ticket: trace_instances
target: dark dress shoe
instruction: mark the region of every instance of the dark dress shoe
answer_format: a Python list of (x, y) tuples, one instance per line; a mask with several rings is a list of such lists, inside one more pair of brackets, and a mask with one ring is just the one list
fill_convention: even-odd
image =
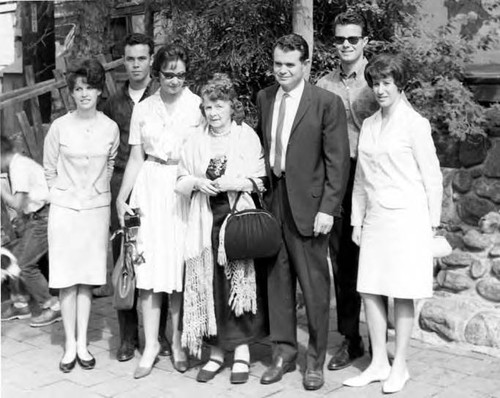
[(315, 370), (307, 369), (305, 373), (303, 381), (303, 385), (306, 390), (317, 390), (321, 388), (324, 384), (324, 380), (323, 371), (321, 370)]
[(68, 363), (63, 363), (62, 360), (59, 364), (59, 369), (64, 373), (68, 373), (72, 371), (75, 366), (77, 358), (76, 355), (75, 357), (72, 361)]
[(91, 357), (91, 359), (89, 360), (84, 360), (79, 357), (77, 353), (77, 355), (76, 358), (78, 363), (82, 369), (86, 370), (90, 370), (94, 368), (96, 363), (96, 361), (94, 357), (89, 353)]
[(118, 361), (123, 362), (131, 360), (135, 355), (135, 345), (127, 343), (122, 343), (117, 352), (117, 359)]
[(185, 373), (188, 369), (189, 368), (188, 364), (188, 360), (176, 360), (174, 355), (172, 351), (171, 359), (173, 366), (175, 370), (181, 373)]
[(291, 372), (296, 369), (296, 364), (295, 360), (288, 362), (284, 361), (283, 358), (278, 356), (276, 358), (271, 366), (269, 366), (263, 374), (260, 380), (261, 384), (271, 384), (280, 381), (285, 373)]
[(233, 371), (231, 372), (230, 381), (231, 384), (243, 384), (247, 382), (249, 378), (249, 371), (250, 365), (248, 361), (239, 359), (235, 359), (233, 362), (233, 366), (235, 362), (236, 363), (240, 363), (246, 365), (249, 369), (245, 372), (235, 372)]
[(361, 339), (355, 344), (350, 343), (346, 338), (339, 349), (335, 353), (332, 357), (327, 366), (328, 370), (338, 370), (343, 369), (351, 365), (354, 360), (364, 355), (364, 345)]
[(159, 335), (158, 340), (160, 344), (160, 348), (159, 355), (162, 356), (168, 356), (172, 355), (172, 349), (170, 343), (166, 337), (164, 336), (160, 336)]
[(219, 365), (219, 367), (214, 371), (204, 370), (206, 369), (201, 368), (198, 373), (196, 379), (199, 382), (205, 383), (213, 379), (223, 368), (223, 362), (218, 359), (214, 358), (210, 358), (208, 362), (213, 362)]

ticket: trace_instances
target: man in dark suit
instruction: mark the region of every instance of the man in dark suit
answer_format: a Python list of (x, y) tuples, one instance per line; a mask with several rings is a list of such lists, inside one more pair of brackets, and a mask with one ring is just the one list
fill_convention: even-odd
[(292, 34), (280, 38), (274, 47), (273, 60), (273, 72), (278, 83), (259, 92), (257, 98), (259, 117), (258, 131), (265, 151), (266, 167), (272, 185), (266, 198), (282, 226), (283, 244), (274, 262), (268, 269), (268, 289), (270, 333), (273, 344), (273, 363), (262, 375), (261, 383), (270, 384), (281, 380), (284, 373), (295, 370), (297, 353), (297, 342), (295, 302), (296, 284), (297, 277), (304, 297), (308, 319), (309, 339), (305, 373), (303, 383), (307, 390), (317, 390), (324, 384), (323, 369), (326, 354), (329, 320), (330, 279), (327, 261), (328, 234), (333, 226), (334, 216), (340, 216), (340, 209), (349, 170), (349, 148), (345, 110), (341, 99), (336, 95), (305, 82), (304, 77), (309, 65), (309, 50), (306, 42), (300, 35)]

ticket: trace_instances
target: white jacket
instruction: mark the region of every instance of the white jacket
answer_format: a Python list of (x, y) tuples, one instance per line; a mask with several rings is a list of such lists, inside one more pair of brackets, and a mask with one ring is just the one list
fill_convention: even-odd
[(431, 226), (438, 226), (440, 222), (442, 195), (442, 176), (431, 133), (431, 129), (429, 121), (416, 112), (402, 97), (396, 106), (395, 111), (385, 128), (381, 132), (382, 118), (381, 109), (365, 120), (361, 128), (358, 150), (358, 159), (353, 190), (351, 222), (352, 226), (362, 226), (368, 205), (375, 203), (387, 209), (397, 209), (414, 207), (416, 203), (427, 202)]

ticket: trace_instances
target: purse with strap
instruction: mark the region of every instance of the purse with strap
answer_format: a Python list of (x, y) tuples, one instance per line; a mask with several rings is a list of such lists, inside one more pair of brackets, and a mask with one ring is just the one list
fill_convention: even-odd
[(122, 241), (120, 255), (116, 263), (112, 276), (112, 282), (114, 287), (113, 302), (114, 308), (118, 310), (127, 310), (133, 308), (135, 298), (136, 280), (136, 276), (134, 268), (135, 263), (140, 264), (141, 260), (143, 261), (142, 255), (137, 255), (136, 252), (135, 241), (131, 237), (131, 232), (129, 228), (123, 228), (122, 235)]
[(282, 237), (280, 225), (276, 219), (265, 207), (262, 195), (254, 181), (250, 179), (259, 199), (260, 208), (242, 210), (236, 211), (237, 204), (243, 192), (239, 192), (230, 213), (225, 220), (221, 228), (219, 238), (224, 247), (227, 260), (239, 260), (271, 257), (277, 254), (282, 242)]

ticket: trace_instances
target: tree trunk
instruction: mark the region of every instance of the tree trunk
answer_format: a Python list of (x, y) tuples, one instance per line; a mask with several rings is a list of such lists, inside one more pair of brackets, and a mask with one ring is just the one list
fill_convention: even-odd
[[(300, 35), (305, 39), (308, 44), (309, 48), (309, 59), (312, 60), (313, 46), (313, 37), (314, 33), (313, 24), (313, 0), (293, 0), (293, 13), (292, 22), (293, 32)], [(308, 80), (310, 71), (310, 63), (309, 66), (309, 70), (308, 70), (305, 78)]]

